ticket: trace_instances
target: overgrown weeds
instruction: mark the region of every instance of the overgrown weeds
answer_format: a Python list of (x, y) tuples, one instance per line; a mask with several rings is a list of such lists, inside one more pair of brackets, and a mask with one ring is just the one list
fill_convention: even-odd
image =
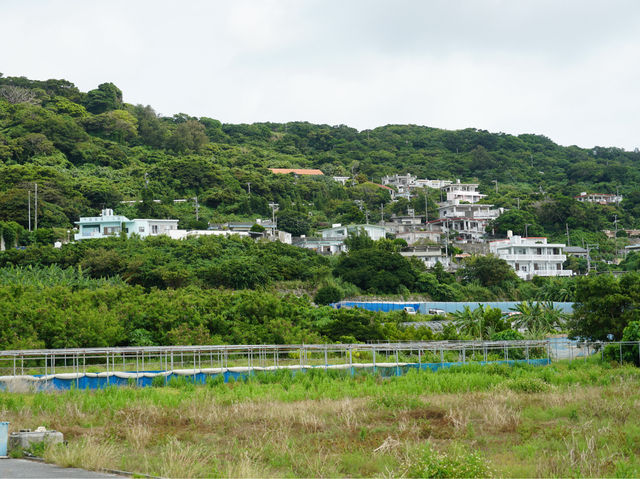
[(15, 428), (33, 428), (42, 425), (62, 431), (69, 445), (46, 448), (45, 459), (62, 465), (98, 469), (119, 469), (168, 477), (399, 476), (438, 475), (445, 478), (487, 475), (522, 477), (627, 476), (640, 474), (640, 427), (628, 418), (640, 417), (639, 371), (632, 367), (609, 367), (588, 362), (579, 364), (542, 367), (516, 366), (463, 366), (435, 372), (410, 372), (404, 377), (381, 378), (370, 374), (354, 376), (337, 371), (318, 371), (305, 375), (283, 371), (273, 375), (256, 375), (244, 381), (195, 385), (186, 381), (156, 388), (111, 388), (99, 391), (71, 391), (55, 393), (0, 393), (0, 413)]

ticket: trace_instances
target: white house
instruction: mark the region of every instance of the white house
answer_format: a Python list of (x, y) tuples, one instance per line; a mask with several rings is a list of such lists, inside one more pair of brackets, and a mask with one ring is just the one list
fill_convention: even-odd
[(423, 261), (428, 268), (434, 267), (437, 263), (441, 263), (446, 268), (448, 268), (450, 264), (450, 258), (444, 254), (443, 249), (440, 245), (425, 245), (423, 246), (418, 246), (405, 248), (399, 252), (403, 256), (409, 258), (413, 257)]
[(462, 203), (457, 199), (441, 203), (438, 209), (440, 218), (459, 218), (482, 219), (494, 219), (499, 217), (504, 212), (504, 208), (492, 209), (492, 204), (478, 204)]
[(312, 238), (302, 237), (293, 241), (294, 245), (300, 247), (314, 250), (322, 254), (339, 254), (348, 250), (344, 242), (348, 237), (350, 233), (359, 233), (363, 230), (373, 241), (386, 238), (386, 229), (382, 226), (365, 224), (355, 225), (346, 225), (336, 224), (331, 228), (320, 230), (321, 238)]
[(591, 193), (583, 192), (578, 195), (574, 197), (577, 201), (584, 202), (596, 203), (604, 205), (607, 204), (619, 204), (623, 199), (622, 195), (613, 194)]
[(432, 180), (426, 179), (416, 179), (414, 183), (416, 187), (420, 187), (422, 188), (426, 187), (434, 189), (440, 189), (444, 187), (453, 183), (452, 181), (448, 180), (440, 180), (436, 179)]
[(460, 180), (455, 181), (457, 182), (445, 186), (441, 189), (446, 193), (446, 201), (452, 201), (457, 200), (469, 203), (477, 203), (487, 195), (482, 194), (477, 191), (479, 184), (473, 183), (460, 183)]
[(134, 233), (143, 238), (148, 236), (169, 235), (171, 230), (177, 230), (178, 219), (136, 219), (130, 220), (126, 217), (121, 215), (114, 215), (113, 210), (109, 209), (103, 209), (100, 216), (96, 217), (82, 217), (74, 223), (78, 225), (79, 232), (73, 236), (75, 240), (105, 238), (119, 235), (122, 231), (129, 237)]
[(346, 225), (336, 224), (331, 228), (320, 230), (321, 235), (323, 239), (340, 239), (342, 240), (347, 239), (350, 233), (359, 233), (363, 230), (373, 241), (386, 238), (386, 229), (382, 226), (366, 224), (352, 225)]
[(526, 280), (530, 279), (534, 276), (571, 276), (573, 271), (562, 269), (567, 256), (562, 252), (566, 245), (557, 243), (549, 244), (546, 237), (522, 237), (516, 235), (503, 240), (492, 241), (488, 244), (490, 252), (503, 259), (514, 269), (519, 277)]
[(485, 231), (490, 219), (480, 218), (454, 217), (448, 217), (430, 221), (427, 226), (429, 230), (438, 230), (447, 235), (451, 233), (456, 233), (455, 241), (461, 243), (480, 243), (484, 241)]

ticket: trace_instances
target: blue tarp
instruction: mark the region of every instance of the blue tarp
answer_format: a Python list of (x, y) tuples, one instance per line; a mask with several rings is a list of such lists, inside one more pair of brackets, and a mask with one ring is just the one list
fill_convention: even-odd
[[(92, 377), (82, 376), (76, 379), (63, 379), (54, 377), (45, 381), (34, 382), (34, 388), (41, 390), (68, 390), (73, 388), (82, 389), (101, 389), (111, 386), (127, 386), (150, 387), (156, 378), (162, 378), (162, 383), (170, 383), (174, 377), (194, 383), (203, 384), (222, 375), (224, 382), (243, 380), (256, 373), (252, 371), (240, 372), (230, 371), (214, 374), (207, 374), (200, 372), (190, 375), (183, 374), (179, 375), (173, 373), (163, 376), (164, 371), (148, 371), (144, 373), (159, 374), (154, 377), (140, 377), (136, 379), (121, 378), (114, 375), (110, 375), (106, 377)], [(384, 377), (401, 376), (413, 369), (436, 371), (440, 369), (464, 365), (462, 362), (440, 362), (438, 363), (415, 363), (381, 366), (372, 364), (361, 367), (354, 367), (337, 370), (352, 375), (364, 372), (376, 374)], [(518, 363), (526, 363), (536, 366), (550, 365), (550, 361), (547, 357), (542, 359), (485, 361), (475, 362), (467, 362), (466, 364), (500, 364), (514, 365)], [(310, 369), (325, 369), (325, 366), (315, 366), (294, 370), (290, 370), (292, 374), (303, 373)], [(0, 380), (0, 390), (6, 390), (8, 385)]]
[[(504, 313), (513, 311), (520, 302), (390, 302), (343, 301), (331, 304), (335, 308), (352, 308), (356, 307), (377, 312), (386, 312), (400, 310), (407, 306), (412, 307), (418, 312), (422, 314), (428, 314), (429, 310), (441, 310), (448, 313), (463, 311), (465, 306), (469, 306), (472, 310), (477, 308), (481, 305), (501, 309)], [(554, 307), (565, 313), (573, 313), (573, 302), (553, 302)]]

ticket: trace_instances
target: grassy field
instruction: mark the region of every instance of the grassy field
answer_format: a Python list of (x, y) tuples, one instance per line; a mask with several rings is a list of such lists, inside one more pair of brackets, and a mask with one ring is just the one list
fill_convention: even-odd
[(46, 448), (43, 455), (49, 462), (92, 469), (109, 468), (170, 477), (342, 477), (346, 476), (411, 477), (579, 477), (627, 477), (640, 475), (640, 368), (601, 364), (592, 359), (543, 367), (471, 365), (433, 372), (413, 372), (403, 377), (345, 376), (337, 372), (316, 371), (292, 377), (288, 372), (259, 375), (247, 382), (194, 386), (185, 381), (158, 388), (113, 388), (101, 391), (73, 391), (57, 393), (0, 393), (1, 418), (11, 422), (11, 430), (43, 425), (63, 432), (69, 445)]

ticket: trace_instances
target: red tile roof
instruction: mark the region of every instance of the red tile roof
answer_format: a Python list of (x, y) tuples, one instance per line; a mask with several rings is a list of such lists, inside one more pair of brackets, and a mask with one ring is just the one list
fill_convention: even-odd
[(323, 175), (322, 171), (318, 169), (299, 169), (277, 168), (269, 168), (270, 171), (275, 174), (286, 174), (293, 173), (297, 175)]

